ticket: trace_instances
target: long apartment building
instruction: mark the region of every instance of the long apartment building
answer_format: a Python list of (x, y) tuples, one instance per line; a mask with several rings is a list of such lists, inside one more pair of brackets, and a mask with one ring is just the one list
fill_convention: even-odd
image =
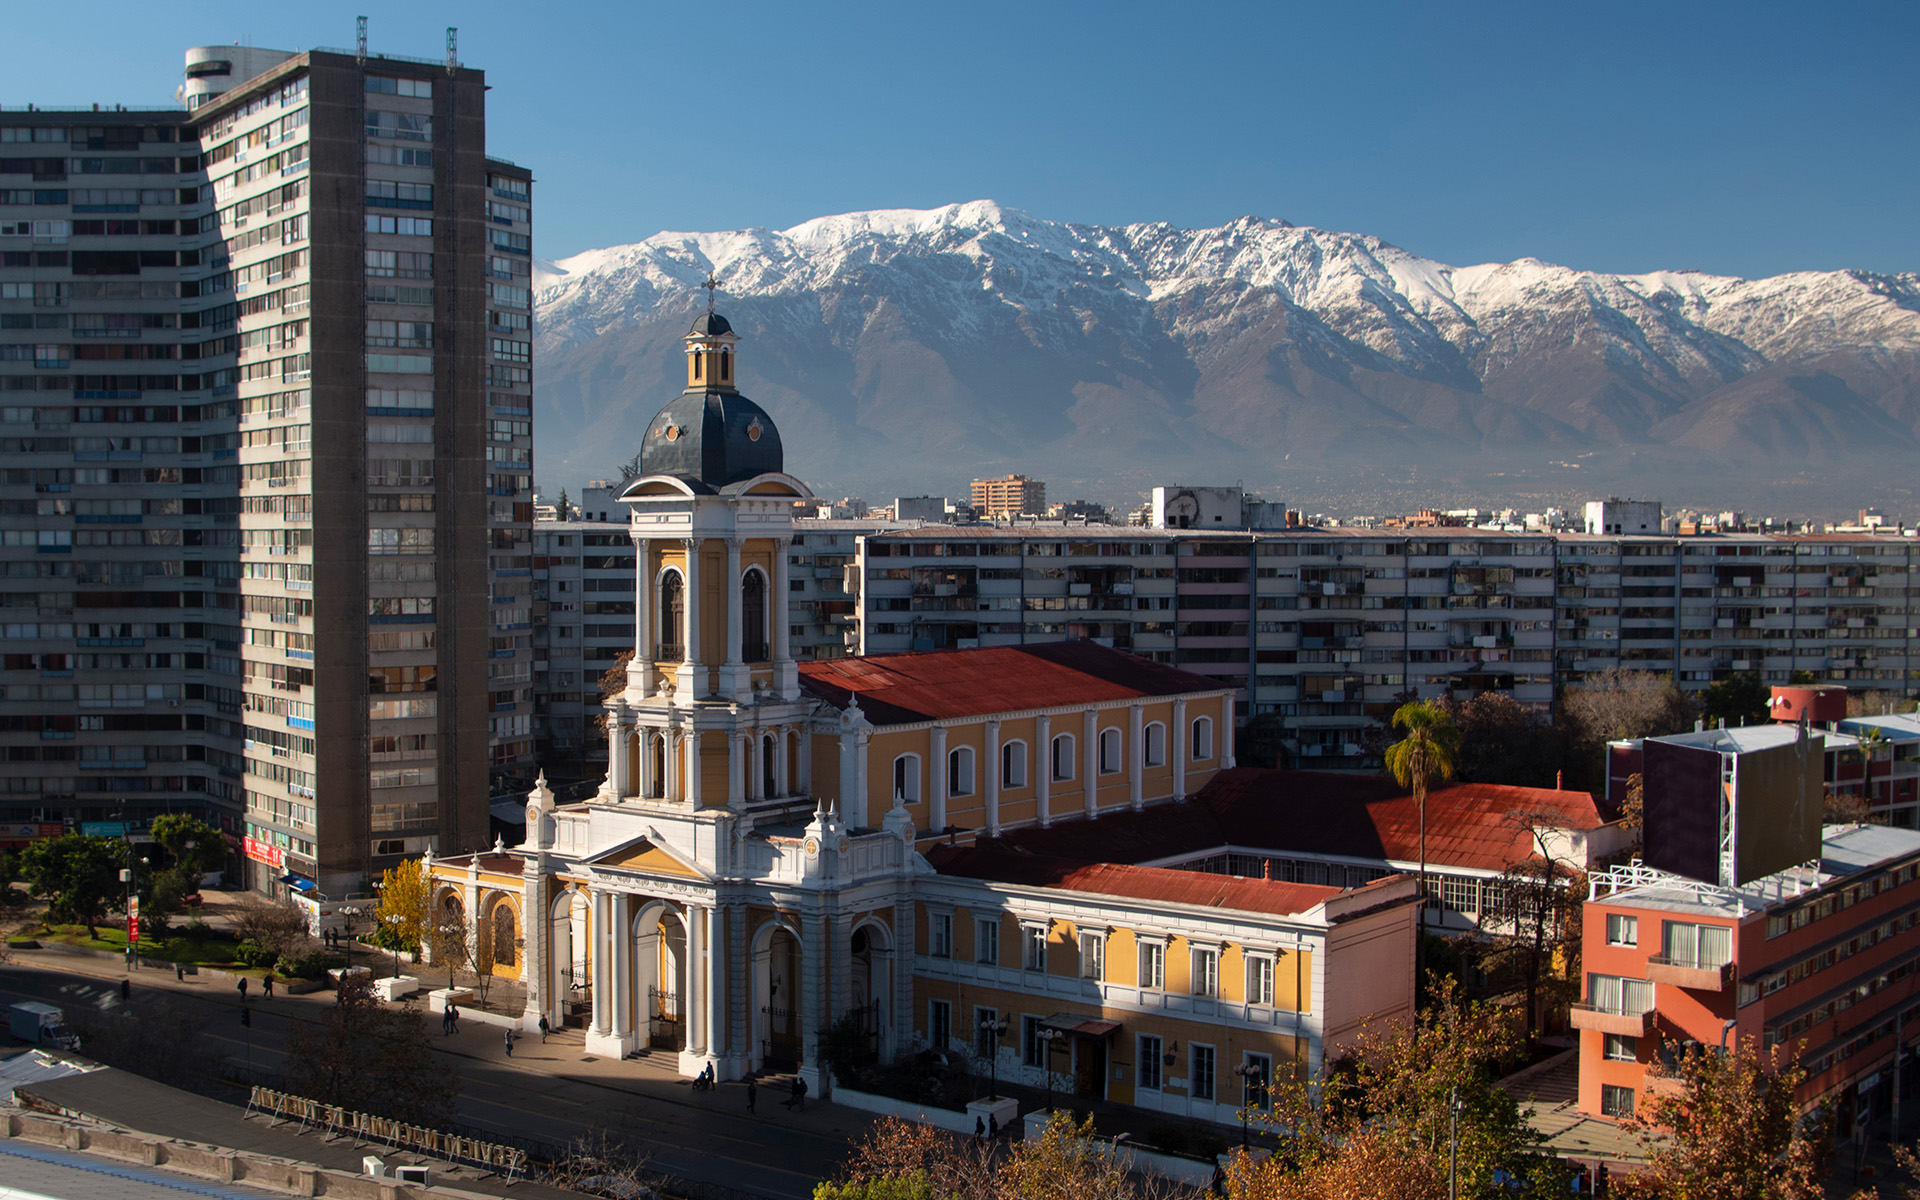
[(531, 766), (530, 172), (486, 156), (484, 73), (453, 64), (339, 52), (207, 47), (188, 51), (183, 111), (0, 112), (0, 515), (7, 610), (1, 730), (6, 819), (135, 830), (162, 811), (195, 811), (230, 831), (257, 885), (288, 874), (344, 894), (404, 855), (484, 843), (490, 772)]

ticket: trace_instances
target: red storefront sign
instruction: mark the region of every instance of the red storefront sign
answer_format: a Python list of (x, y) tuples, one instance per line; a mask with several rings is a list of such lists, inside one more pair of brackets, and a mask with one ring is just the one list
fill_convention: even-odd
[(140, 938), (139, 929), (139, 900), (137, 896), (129, 898), (128, 907), (128, 920), (127, 939), (129, 947), (137, 947)]
[(284, 861), (283, 851), (267, 843), (261, 842), (249, 837), (243, 837), (243, 851), (248, 858), (277, 868), (283, 867)]

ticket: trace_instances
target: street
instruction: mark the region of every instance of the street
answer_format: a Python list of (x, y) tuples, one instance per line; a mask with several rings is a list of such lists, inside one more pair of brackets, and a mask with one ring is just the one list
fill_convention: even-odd
[[(641, 1062), (613, 1063), (583, 1053), (579, 1030), (556, 1034), (544, 1047), (537, 1034), (519, 1039), (508, 1061), (501, 1027), (467, 1020), (453, 1037), (440, 1036), (438, 1014), (426, 1015), (433, 1051), (455, 1071), (459, 1081), (458, 1118), (481, 1129), (565, 1144), (606, 1129), (646, 1148), (655, 1168), (678, 1176), (780, 1198), (810, 1196), (815, 1182), (832, 1177), (849, 1151), (849, 1139), (862, 1136), (871, 1121), (865, 1114), (817, 1102), (798, 1115), (785, 1110), (774, 1090), (762, 1088), (756, 1116), (746, 1115), (744, 1086), (728, 1084), (713, 1092), (693, 1093), (687, 1082)], [(144, 999), (158, 992), (204, 1007), (209, 1023), (201, 1036), (218, 1054), (266, 1071), (278, 1070), (290, 1021), (315, 1018), (332, 1003), (332, 992), (251, 1000), (252, 1028), (240, 1026), (238, 994), (227, 985), (193, 980), (178, 984), (169, 972), (149, 969), (132, 973), (132, 1011), (137, 1018)], [(39, 1000), (77, 1010), (118, 1008), (120, 980), (129, 977), (105, 959), (65, 959), (0, 965), (0, 1001)], [(167, 1129), (164, 1113), (139, 1127), (154, 1134), (190, 1137), (194, 1131)]]

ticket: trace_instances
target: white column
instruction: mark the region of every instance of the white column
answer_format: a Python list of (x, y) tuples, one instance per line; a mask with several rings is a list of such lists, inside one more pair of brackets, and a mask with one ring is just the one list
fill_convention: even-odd
[(764, 730), (756, 729), (745, 730), (743, 736), (747, 739), (745, 760), (749, 776), (747, 794), (752, 799), (768, 799), (764, 793), (768, 766)]
[(653, 776), (654, 763), (653, 748), (654, 729), (649, 728), (637, 728), (634, 750), (639, 756), (638, 769), (638, 795), (643, 798), (652, 796), (655, 782)]
[(725, 989), (730, 1015), (728, 1043), (734, 1073), (741, 1076), (751, 1067), (753, 1055), (757, 1048), (753, 1045), (751, 1028), (755, 997), (752, 988), (752, 974), (747, 952), (745, 911), (737, 904), (728, 908), (725, 929), (729, 949), (727, 960), (728, 979), (733, 985)]
[(623, 1043), (623, 1054), (633, 1030), (633, 995), (632, 940), (628, 932), (630, 922), (629, 897), (622, 893), (611, 896), (609, 929), (606, 944), (611, 950), (610, 974), (611, 978), (612, 1035)]
[(536, 1029), (541, 1015), (554, 1016), (547, 987), (551, 966), (548, 960), (550, 951), (548, 897), (543, 853), (526, 858), (522, 876), (521, 930), (523, 941), (521, 961), (521, 977), (525, 985), (525, 1003), (521, 1018), (521, 1027), (527, 1030)]
[[(743, 627), (743, 598), (741, 586), (741, 556), (743, 540), (735, 535), (725, 538), (727, 569), (725, 580), (727, 623), (724, 665), (721, 672), (720, 693), (737, 701), (751, 696), (750, 676), (743, 660), (742, 641), (747, 635)], [(769, 609), (774, 597), (768, 596)]]
[(777, 794), (782, 797), (793, 794), (789, 757), (790, 740), (794, 737), (791, 727), (782, 726), (775, 733), (775, 753), (776, 757), (774, 774)]
[(1223, 714), (1221, 729), (1220, 766), (1223, 770), (1235, 767), (1235, 701), (1231, 695), (1222, 700)]
[(789, 646), (790, 599), (789, 570), (789, 554), (790, 538), (775, 538), (774, 543), (774, 562), (773, 595), (769, 597), (767, 609), (772, 630), (772, 657), (775, 665), (776, 687), (782, 699), (790, 701), (799, 699), (797, 667), (792, 661)]
[(1098, 710), (1090, 708), (1084, 714), (1083, 726), (1082, 757), (1085, 779), (1084, 810), (1087, 815), (1092, 816), (1098, 809), (1099, 769), (1099, 743)]
[(655, 639), (652, 628), (651, 606), (655, 587), (654, 573), (651, 567), (651, 541), (636, 534), (634, 538), (637, 562), (635, 596), (635, 656), (630, 662), (628, 672), (628, 688), (638, 687), (643, 697), (653, 695)]
[(717, 907), (707, 907), (701, 910), (707, 927), (702, 946), (706, 952), (707, 1002), (706, 1037), (708, 1053), (717, 1057), (728, 1049), (728, 976), (726, 968), (726, 942), (721, 910)]
[(726, 733), (728, 752), (728, 801), (730, 807), (738, 805), (747, 794), (747, 772), (750, 768), (745, 765), (746, 749), (741, 731), (736, 730)]
[(1041, 714), (1035, 721), (1035, 736), (1034, 765), (1038, 768), (1034, 773), (1037, 821), (1042, 827), (1050, 824), (1050, 810), (1052, 767), (1052, 738), (1051, 717)]
[(701, 539), (687, 538), (682, 541), (686, 552), (684, 608), (684, 659), (676, 675), (677, 699), (689, 703), (707, 694), (710, 688), (700, 649), (700, 614), (702, 599), (699, 566)]
[(686, 774), (685, 799), (688, 806), (696, 809), (702, 806), (701, 784), (702, 780), (701, 731), (696, 725), (687, 729), (684, 741), (686, 756), (685, 770)]
[(663, 784), (663, 798), (668, 801), (677, 801), (683, 798), (681, 794), (684, 750), (677, 732), (672, 726), (662, 729), (663, 747), (662, 761), (666, 772)]
[(1126, 749), (1126, 761), (1130, 764), (1129, 807), (1138, 811), (1143, 805), (1143, 778), (1145, 767), (1143, 705), (1138, 702), (1129, 705), (1128, 745)]
[(609, 753), (609, 768), (604, 792), (612, 799), (618, 800), (628, 795), (628, 740), (632, 731), (630, 720), (631, 712), (623, 701), (615, 700), (608, 705)]
[(947, 731), (945, 727), (936, 725), (930, 730), (929, 797), (927, 828), (929, 832), (938, 832), (946, 827), (949, 777)]
[[(863, 827), (869, 825), (870, 789), (868, 764), (870, 731), (862, 729), (853, 732), (853, 763), (852, 784), (847, 802), (843, 804), (842, 820), (846, 825)], [(891, 776), (888, 781), (890, 803)]]
[(999, 736), (1000, 722), (993, 720), (984, 721), (986, 750), (984, 799), (986, 825), (990, 836), (999, 833), (999, 797), (1001, 778), (1001, 749)]
[(1176, 699), (1173, 703), (1171, 727), (1168, 732), (1168, 748), (1173, 768), (1173, 798), (1177, 801), (1186, 796), (1186, 765), (1191, 746), (1191, 734), (1187, 724), (1186, 703), (1184, 699)]
[(705, 908), (690, 903), (686, 910), (687, 955), (686, 976), (688, 993), (681, 1010), (686, 1030), (688, 1052), (696, 1057), (705, 1053), (707, 1041), (705, 1008), (707, 987), (705, 967), (706, 955), (706, 941)]
[(807, 1080), (810, 1091), (819, 1096), (823, 1080), (819, 1058), (818, 1031), (826, 1027), (829, 1020), (827, 1013), (827, 916), (808, 913), (802, 916), (802, 958), (798, 994), (798, 1019), (802, 1041), (802, 1060), (799, 1073)]
[(597, 891), (592, 893), (592, 927), (590, 941), (592, 948), (592, 984), (593, 994), (590, 1032), (597, 1037), (605, 1037), (610, 1029), (611, 999), (609, 995), (611, 946), (608, 931), (611, 924), (611, 896), (605, 892)]

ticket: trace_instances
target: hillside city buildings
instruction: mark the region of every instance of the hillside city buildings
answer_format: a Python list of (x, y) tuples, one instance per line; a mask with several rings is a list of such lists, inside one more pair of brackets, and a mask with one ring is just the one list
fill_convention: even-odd
[(384, 867), (427, 848), (485, 844), (490, 774), (531, 767), (531, 173), (487, 155), (484, 73), (456, 64), (321, 50), (299, 53), (220, 45), (187, 51), (182, 111), (6, 111), (0, 118), (0, 560), (5, 562), (4, 819), (128, 833), (163, 811), (193, 811), (234, 835), (253, 886), (287, 878), (338, 895), (359, 890)]

